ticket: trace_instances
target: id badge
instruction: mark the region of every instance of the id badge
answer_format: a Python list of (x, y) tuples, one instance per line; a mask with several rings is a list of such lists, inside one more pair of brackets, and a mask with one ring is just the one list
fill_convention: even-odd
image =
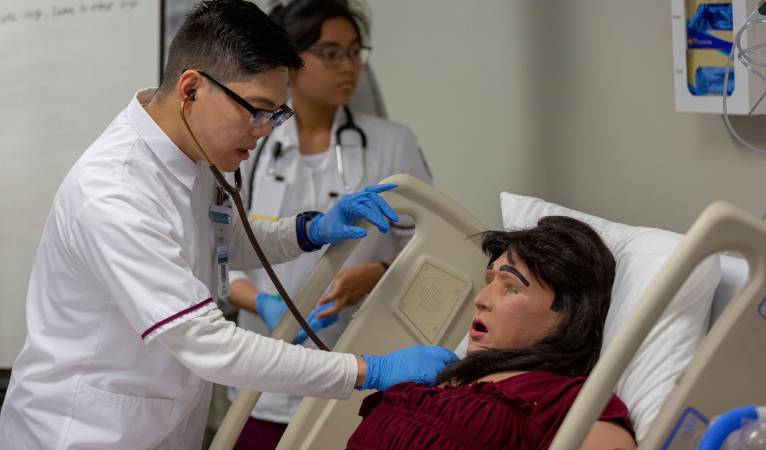
[(223, 244), (216, 247), (216, 264), (218, 276), (218, 281), (217, 285), (218, 289), (218, 298), (224, 298), (228, 297), (229, 291), (229, 271), (228, 266), (229, 258), (227, 245)]
[(225, 205), (219, 205), (211, 204), (209, 208), (209, 217), (212, 223), (223, 225), (227, 225), (231, 224), (232, 214), (232, 207)]

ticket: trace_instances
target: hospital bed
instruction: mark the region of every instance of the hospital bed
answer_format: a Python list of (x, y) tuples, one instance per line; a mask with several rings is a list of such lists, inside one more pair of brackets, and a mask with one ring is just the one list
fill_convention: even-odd
[[(766, 292), (766, 224), (722, 202), (709, 207), (682, 240), (669, 253), (656, 252), (662, 260), (661, 269), (645, 283), (650, 287), (627, 312), (629, 319), (608, 320), (604, 339), (610, 341), (558, 434), (551, 449), (577, 449), (616, 385), (618, 393), (631, 383), (624, 380), (642, 353), (653, 353), (657, 347), (645, 348), (647, 340), (662, 346), (663, 332), (679, 334), (674, 327), (693, 311), (692, 323), (704, 321), (705, 332), (712, 313), (715, 324), (701, 345), (675, 388), (660, 399), (661, 412), (648, 410), (648, 418), (638, 417), (644, 422), (640, 448), (693, 448), (690, 443), (702, 433), (707, 420), (731, 407), (751, 402), (766, 404), (766, 390), (759, 384), (766, 379), (766, 361), (757, 350), (766, 340), (766, 307), (761, 300)], [(417, 224), (416, 233), (359, 310), (333, 350), (354, 353), (383, 353), (412, 344), (433, 344), (456, 348), (464, 337), (470, 321), (472, 296), (484, 285), (481, 269), (486, 263), (477, 234), (487, 229), (456, 202), (412, 177), (398, 175), (385, 180), (399, 184), (400, 188), (384, 195), (397, 212), (412, 216)], [(357, 410), (366, 393), (355, 392), (350, 400), (342, 401), (305, 398), (280, 442), (279, 450), (342, 448), (360, 421)], [(329, 248), (295, 300), (302, 312), (307, 315), (357, 243), (351, 241)], [(218, 450), (232, 448), (259, 394), (243, 390), (232, 404), (210, 448)], [(510, 209), (510, 217), (524, 217), (526, 224), (503, 217), (506, 228), (533, 225), (540, 216), (554, 214), (573, 215), (591, 224), (603, 236), (615, 231), (614, 224), (599, 222), (584, 214), (553, 209), (517, 196), (522, 208)], [(606, 241), (618, 260), (618, 278), (632, 260), (624, 255), (631, 245), (641, 246), (639, 261), (647, 260), (645, 239), (652, 232), (642, 228)], [(272, 336), (285, 339), (298, 331), (294, 320), (284, 320)], [(746, 257), (724, 256), (720, 267), (717, 257), (707, 257), (724, 250), (734, 250)], [(710, 299), (694, 303), (701, 294), (689, 285), (706, 285)], [(685, 368), (677, 366), (667, 381), (674, 385)], [(730, 308), (723, 309), (742, 284), (746, 285)], [(679, 287), (692, 301), (679, 300)], [(626, 312), (613, 302), (613, 309), (624, 316)], [(661, 234), (659, 240), (666, 246), (669, 237)], [(665, 323), (670, 329), (657, 331)], [(692, 342), (692, 354), (699, 343)]]

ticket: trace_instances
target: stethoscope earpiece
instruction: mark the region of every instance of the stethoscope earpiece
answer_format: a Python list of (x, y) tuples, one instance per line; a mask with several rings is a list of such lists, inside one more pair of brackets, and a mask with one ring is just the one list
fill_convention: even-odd
[(196, 99), (196, 90), (190, 90), (188, 94), (188, 100), (191, 101), (195, 101)]

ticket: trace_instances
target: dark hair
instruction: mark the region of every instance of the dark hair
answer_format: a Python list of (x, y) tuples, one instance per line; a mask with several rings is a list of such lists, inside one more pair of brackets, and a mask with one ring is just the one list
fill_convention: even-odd
[(507, 371), (545, 370), (566, 376), (587, 376), (597, 361), (601, 350), (604, 324), (609, 307), (615, 272), (614, 257), (596, 232), (588, 225), (578, 220), (562, 216), (549, 216), (540, 219), (535, 228), (513, 231), (491, 231), (483, 234), (483, 249), (492, 262), (505, 253), (513, 251), (514, 255), (525, 262), (531, 274), (540, 282), (553, 290), (560, 307), (561, 320), (558, 326), (545, 337), (529, 347), (508, 349), (491, 349), (473, 352), (464, 359), (448, 366), (439, 376), (439, 381), (455, 384), (468, 384), (488, 374)]
[(294, 43), (299, 52), (305, 50), (314, 44), (320, 37), (322, 24), (329, 19), (339, 17), (345, 18), (353, 25), (362, 44), (367, 38), (369, 30), (369, 21), (358, 4), (350, 5), (348, 0), (294, 0), (287, 6), (277, 6), (271, 12), (271, 17), (287, 31), (290, 41)]
[(199, 3), (186, 17), (169, 48), (168, 61), (163, 74), (163, 80), (159, 90), (161, 94), (170, 90), (178, 80), (183, 70), (192, 68), (206, 71), (222, 82), (236, 81), (246, 77), (279, 68), (298, 69), (304, 65), (294, 45), (288, 39), (286, 32), (253, 3), (245, 0), (207, 0)]

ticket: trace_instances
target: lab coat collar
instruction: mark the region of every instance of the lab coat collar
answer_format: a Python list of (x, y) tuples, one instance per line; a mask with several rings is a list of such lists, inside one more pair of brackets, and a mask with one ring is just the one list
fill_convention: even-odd
[[(331, 132), (330, 149), (335, 149), (338, 128), (348, 123), (349, 119), (346, 114), (344, 107), (339, 107), (336, 113)], [(345, 130), (341, 137), (343, 148), (353, 148), (362, 149), (362, 143), (361, 138), (357, 132)], [(360, 127), (359, 115), (356, 111), (352, 110), (350, 111), (356, 125)]]
[[(293, 118), (274, 130), (270, 138), (276, 142), (280, 142), (283, 150), (299, 150), (299, 142), (297, 126), (297, 120), (294, 116)], [(337, 109), (332, 125), (330, 137), (330, 144), (329, 149), (333, 149), (336, 143), (336, 132), (339, 127), (348, 121), (342, 106)]]
[(285, 122), (279, 127), (273, 130), (270, 140), (281, 143), (283, 151), (292, 150), (297, 150), (299, 147), (299, 142), (297, 128), (297, 119), (294, 117)]
[(196, 180), (197, 171), (197, 164), (193, 161), (180, 149), (172, 141), (144, 109), (156, 92), (156, 89), (143, 89), (136, 94), (128, 106), (128, 117), (136, 131), (159, 160), (179, 181), (191, 191)]
[(336, 111), (332, 126), (330, 137), (330, 149), (333, 149), (336, 144), (336, 136), (337, 130), (341, 125), (341, 123), (345, 124), (347, 120), (343, 106), (340, 106)]

